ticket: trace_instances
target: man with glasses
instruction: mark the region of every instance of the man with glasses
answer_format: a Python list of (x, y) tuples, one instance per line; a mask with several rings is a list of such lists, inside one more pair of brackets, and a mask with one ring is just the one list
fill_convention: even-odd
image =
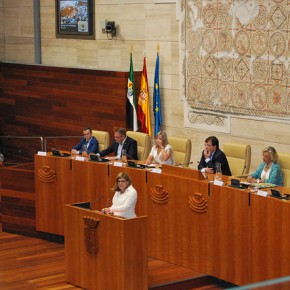
[[(111, 160), (120, 160), (122, 156), (122, 152), (126, 155), (127, 159), (131, 159), (136, 160), (138, 159), (137, 154), (137, 141), (133, 139), (126, 135), (126, 130), (123, 128), (117, 128), (114, 133), (114, 137), (115, 141), (107, 148), (100, 152), (100, 156), (103, 157), (108, 155), (112, 153), (115, 155), (113, 156), (107, 157)], [(126, 150), (126, 153), (124, 153), (124, 150)]]
[(219, 141), (216, 136), (211, 136), (205, 139), (205, 148), (202, 152), (202, 155), (200, 161), (198, 165), (198, 169), (205, 173), (215, 173), (216, 166), (217, 162), (221, 164), (221, 170), (223, 175), (226, 175), (231, 176), (231, 171), (225, 154), (219, 148)]
[(90, 128), (85, 128), (83, 131), (83, 137), (80, 142), (80, 143), (73, 147), (71, 151), (72, 154), (78, 154), (82, 155), (83, 150), (86, 150), (87, 154), (93, 153), (95, 154), (99, 152), (99, 145), (98, 141), (92, 134), (92, 129)]

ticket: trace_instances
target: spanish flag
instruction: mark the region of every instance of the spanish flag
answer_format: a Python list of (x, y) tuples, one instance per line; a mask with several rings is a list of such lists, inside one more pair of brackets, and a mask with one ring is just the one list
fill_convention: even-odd
[(146, 57), (144, 57), (143, 70), (141, 78), (141, 84), (140, 93), (138, 99), (138, 109), (137, 114), (138, 120), (140, 123), (140, 131), (149, 134), (151, 137), (152, 135), (150, 117), (150, 103), (149, 98), (148, 83), (147, 76), (146, 61)]

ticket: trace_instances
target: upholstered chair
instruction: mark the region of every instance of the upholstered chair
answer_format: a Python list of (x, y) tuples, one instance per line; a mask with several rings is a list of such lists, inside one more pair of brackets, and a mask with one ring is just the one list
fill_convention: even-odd
[(99, 151), (101, 151), (108, 147), (110, 143), (110, 136), (108, 132), (104, 131), (91, 130), (94, 137), (98, 140), (99, 144)]
[(175, 163), (177, 165), (183, 165), (184, 167), (188, 167), (190, 163), (191, 153), (191, 140), (184, 138), (172, 136), (168, 136), (168, 141), (171, 146), (172, 146), (174, 155)]
[(131, 131), (127, 131), (127, 133), (126, 134), (131, 138), (137, 141), (138, 151), (137, 154), (139, 162), (140, 161), (145, 161), (147, 158), (150, 152), (151, 148), (151, 138), (148, 134), (140, 132)]
[(251, 162), (251, 146), (247, 144), (239, 143), (225, 143), (223, 147), (223, 151), (226, 155), (231, 171), (232, 175), (235, 176), (247, 175), (249, 173)]

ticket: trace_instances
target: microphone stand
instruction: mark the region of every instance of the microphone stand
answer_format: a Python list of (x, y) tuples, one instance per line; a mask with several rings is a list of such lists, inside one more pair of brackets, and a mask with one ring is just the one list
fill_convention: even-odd
[(101, 194), (99, 197), (94, 200), (90, 202), (90, 210), (92, 210), (92, 205), (96, 203), (103, 198), (104, 198), (104, 194)]

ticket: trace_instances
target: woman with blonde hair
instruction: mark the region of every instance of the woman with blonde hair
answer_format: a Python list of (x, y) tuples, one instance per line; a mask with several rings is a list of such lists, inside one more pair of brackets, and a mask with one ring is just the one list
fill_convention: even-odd
[(251, 173), (247, 178), (247, 181), (252, 183), (261, 182), (270, 183), (281, 186), (283, 185), (283, 180), (282, 171), (280, 165), (277, 163), (278, 155), (275, 148), (271, 146), (268, 146), (262, 150), (263, 157), (263, 161), (255, 172)]
[(168, 143), (167, 135), (165, 131), (161, 131), (159, 132), (158, 132), (155, 140), (155, 144), (152, 148), (150, 153), (146, 161), (146, 164), (156, 163), (159, 164), (166, 164), (173, 165), (175, 164), (172, 146)]
[(115, 192), (112, 202), (112, 207), (102, 209), (102, 212), (106, 214), (113, 214), (120, 217), (127, 218), (136, 218), (135, 210), (135, 206), (137, 201), (137, 193), (135, 189), (132, 185), (131, 177), (125, 172), (120, 172), (116, 178), (115, 184), (112, 190)]

